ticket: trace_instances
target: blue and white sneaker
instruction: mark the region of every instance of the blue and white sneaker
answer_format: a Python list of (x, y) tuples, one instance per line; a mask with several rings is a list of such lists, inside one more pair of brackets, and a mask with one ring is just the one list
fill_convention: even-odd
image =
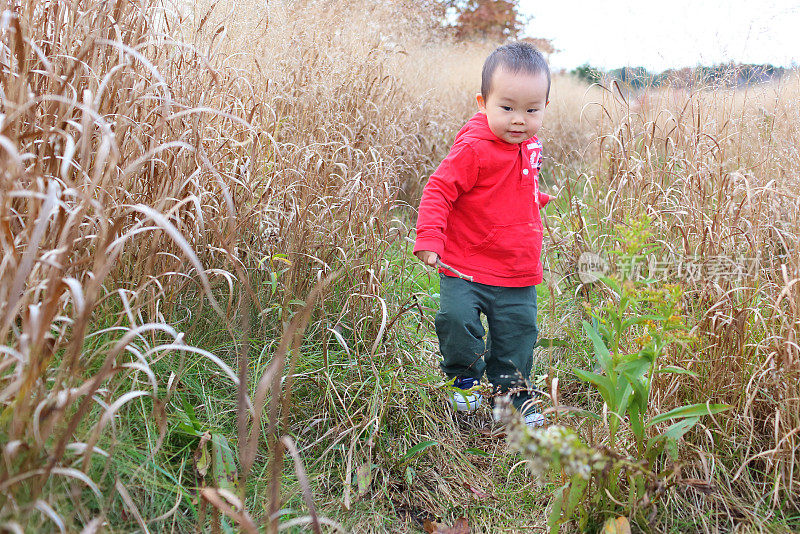
[(527, 426), (532, 429), (540, 427), (544, 425), (545, 421), (544, 415), (538, 412), (530, 411), (525, 415), (524, 419)]
[(452, 387), (452, 405), (456, 411), (465, 412), (472, 412), (478, 409), (482, 402), (482, 396), (477, 389), (479, 385), (479, 380), (474, 378), (455, 378)]
[[(521, 417), (528, 428), (533, 429), (538, 428), (543, 426), (545, 422), (545, 418), (543, 414), (536, 410), (535, 408), (529, 407), (528, 410), (524, 416), (520, 416), (518, 411), (514, 410), (514, 417)], [(495, 422), (499, 423), (503, 422), (503, 411), (498, 412), (496, 408), (493, 412), (493, 418)], [(506, 398), (506, 402), (510, 404), (510, 401)]]

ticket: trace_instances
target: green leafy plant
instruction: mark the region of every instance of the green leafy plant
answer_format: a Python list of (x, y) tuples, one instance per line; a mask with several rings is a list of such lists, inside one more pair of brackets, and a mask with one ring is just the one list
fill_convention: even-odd
[[(593, 371), (576, 369), (574, 375), (595, 388), (602, 398), (608, 433), (607, 448), (593, 452), (579, 441), (577, 435), (568, 431), (561, 432), (557, 440), (552, 435), (537, 449), (559, 447), (584, 460), (573, 468), (568, 482), (557, 491), (549, 522), (552, 532), (557, 532), (558, 526), (578, 514), (579, 523), (585, 527), (590, 510), (609, 510), (617, 503), (625, 503), (626, 513), (633, 514), (644, 508), (650, 508), (676, 474), (677, 464), (673, 461), (668, 468), (660, 460), (666, 450), (673, 460), (678, 460), (678, 440), (699, 422), (701, 417), (730, 409), (728, 405), (704, 403), (681, 406), (664, 413), (652, 414), (652, 386), (657, 374), (667, 373), (697, 376), (692, 371), (661, 363), (667, 346), (691, 341), (681, 313), (682, 291), (679, 285), (662, 283), (636, 276), (645, 256), (655, 250), (649, 229), (650, 220), (644, 217), (630, 222), (619, 233), (620, 248), (613, 252), (620, 258), (618, 273), (599, 278), (610, 297), (599, 307), (585, 306), (593, 321), (583, 321), (583, 328), (590, 341), (597, 366)], [(551, 458), (551, 464), (564, 471), (564, 454)], [(588, 498), (593, 506), (578, 506)], [(620, 437), (622, 426), (631, 430)], [(669, 421), (670, 425), (663, 429), (658, 425)]]
[(199, 440), (194, 453), (195, 467), (204, 485), (206, 476), (210, 469), (212, 475), (211, 486), (228, 490), (234, 493), (238, 492), (238, 476), (235, 456), (230, 445), (225, 436), (216, 431), (212, 431), (197, 418), (193, 406), (185, 398), (181, 398), (183, 411), (177, 413), (179, 418), (174, 430), (179, 433)]
[[(659, 359), (667, 345), (687, 338), (685, 325), (676, 310), (682, 293), (677, 285), (666, 285), (659, 289), (646, 289), (635, 283), (621, 283), (612, 277), (602, 277), (603, 282), (621, 297), (616, 305), (606, 306), (595, 318), (594, 324), (584, 321), (582, 326), (592, 342), (595, 357), (602, 373), (575, 369), (575, 374), (582, 380), (595, 386), (602, 397), (609, 415), (609, 446), (615, 447), (619, 425), (627, 420), (634, 437), (637, 454), (651, 466), (666, 445), (674, 458), (677, 458), (677, 441), (697, 423), (700, 417), (729, 409), (728, 405), (695, 404), (685, 406), (648, 418), (648, 411), (652, 384), (656, 374), (663, 373), (686, 374), (696, 376), (694, 372), (674, 366), (661, 366)], [(628, 353), (622, 352), (619, 347), (625, 340), (635, 336), (632, 331), (637, 327), (643, 327), (645, 332), (633, 340), (639, 349)], [(664, 431), (648, 438), (646, 429), (669, 420), (676, 421)], [(651, 312), (644, 314), (635, 313), (645, 303)]]

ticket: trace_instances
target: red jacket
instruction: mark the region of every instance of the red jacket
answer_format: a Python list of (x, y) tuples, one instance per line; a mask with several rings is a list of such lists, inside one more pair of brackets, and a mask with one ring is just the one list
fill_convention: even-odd
[[(540, 259), (543, 231), (539, 211), (551, 198), (538, 190), (538, 178), (541, 161), (541, 144), (535, 136), (520, 144), (510, 144), (496, 137), (489, 128), (485, 113), (476, 113), (459, 132), (450, 152), (430, 178), (424, 189), (418, 213), (417, 236), (414, 251), (426, 250), (436, 252), (443, 262), (463, 274), (472, 276), (475, 282), (506, 287), (534, 286), (542, 281), (542, 265)], [(450, 271), (439, 269), (446, 275), (455, 276)]]

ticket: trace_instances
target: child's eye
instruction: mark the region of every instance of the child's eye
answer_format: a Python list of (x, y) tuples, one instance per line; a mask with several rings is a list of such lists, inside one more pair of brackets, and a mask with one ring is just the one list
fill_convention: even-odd
[(526, 111), (529, 113), (534, 113), (538, 111), (539, 110), (535, 108), (531, 108)]
[(509, 106), (499, 106), (505, 111), (511, 111), (512, 108)]

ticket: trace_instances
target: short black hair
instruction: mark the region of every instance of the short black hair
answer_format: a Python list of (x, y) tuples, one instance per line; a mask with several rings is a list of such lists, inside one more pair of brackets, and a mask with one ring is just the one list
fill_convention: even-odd
[(492, 77), (498, 67), (502, 66), (514, 73), (522, 71), (531, 74), (545, 73), (547, 80), (547, 97), (548, 101), (551, 81), (550, 71), (546, 61), (541, 53), (533, 46), (527, 43), (518, 41), (498, 47), (487, 58), (483, 66), (481, 89), (481, 93), (484, 99), (488, 98), (491, 89)]

